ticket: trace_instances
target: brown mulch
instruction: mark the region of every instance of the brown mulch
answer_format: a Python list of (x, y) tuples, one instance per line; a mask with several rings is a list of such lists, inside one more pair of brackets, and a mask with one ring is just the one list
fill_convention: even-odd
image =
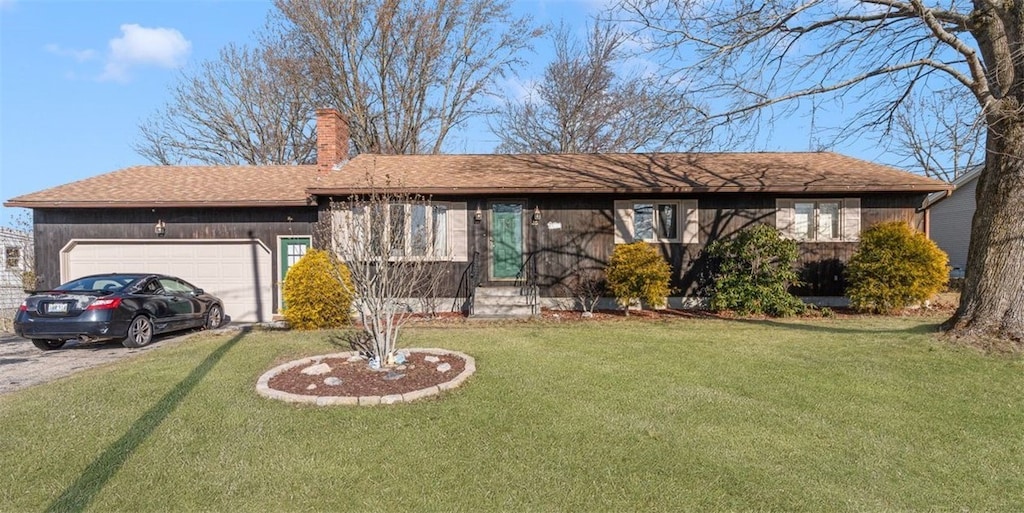
[[(370, 369), (365, 359), (349, 362), (344, 358), (324, 358), (319, 361), (325, 363), (331, 368), (331, 373), (318, 375), (307, 375), (300, 372), (304, 369), (317, 364), (316, 362), (294, 367), (277, 374), (269, 380), (268, 386), (273, 389), (298, 395), (321, 396), (380, 396), (401, 394), (427, 388), (452, 380), (465, 369), (465, 360), (457, 355), (445, 354), (432, 355), (427, 353), (413, 352), (405, 352), (407, 359), (404, 364), (390, 369), (378, 370)], [(341, 378), (341, 384), (334, 386), (326, 385), (323, 380), (329, 377)], [(445, 362), (451, 365), (451, 369), (445, 372), (438, 372), (437, 367)], [(426, 356), (436, 356), (440, 361), (435, 363), (425, 361)], [(384, 379), (398, 375), (402, 375), (397, 379)]]

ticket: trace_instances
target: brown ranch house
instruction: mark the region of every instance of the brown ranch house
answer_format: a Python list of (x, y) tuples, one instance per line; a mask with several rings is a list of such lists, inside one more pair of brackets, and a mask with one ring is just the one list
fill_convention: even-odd
[(328, 246), (317, 235), (318, 222), (330, 223), (329, 203), (368, 191), (368, 176), (432, 198), (428, 210), (407, 213), (406, 220), (430, 226), (416, 232), (438, 244), (429, 256), (448, 277), (438, 293), (444, 308), (488, 314), (483, 301), (502, 286), (513, 295), (525, 270), (532, 270), (541, 306), (572, 304), (564, 283), (576, 268), (601, 268), (617, 244), (643, 240), (659, 247), (672, 265), (677, 296), (670, 299), (672, 307), (693, 303), (704, 266), (702, 250), (709, 242), (755, 224), (770, 224), (800, 242), (800, 270), (805, 283), (796, 293), (823, 301), (843, 294), (842, 267), (855, 249), (862, 229), (879, 222), (904, 219), (927, 233), (928, 217), (920, 208), (927, 194), (949, 190), (946, 183), (834, 153), (684, 153), (532, 155), (359, 155), (348, 160), (348, 131), (343, 117), (333, 108), (317, 111), (318, 163), (314, 165), (262, 166), (135, 166), (11, 199), (4, 206), (33, 209), (38, 288), (44, 289), (81, 275), (99, 272), (161, 272), (178, 275), (221, 297), (234, 321), (270, 321), (281, 308), (280, 284), (288, 268), (311, 246)]

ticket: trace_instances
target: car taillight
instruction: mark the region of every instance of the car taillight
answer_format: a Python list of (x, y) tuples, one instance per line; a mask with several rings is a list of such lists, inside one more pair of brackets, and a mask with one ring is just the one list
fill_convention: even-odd
[(24, 301), (20, 306), (19, 309), (19, 311), (23, 311), (23, 312), (28, 310), (26, 301), (25, 303)]
[(120, 305), (121, 301), (121, 297), (116, 297), (112, 298), (104, 298), (98, 299), (88, 306), (86, 310), (104, 310), (115, 309)]

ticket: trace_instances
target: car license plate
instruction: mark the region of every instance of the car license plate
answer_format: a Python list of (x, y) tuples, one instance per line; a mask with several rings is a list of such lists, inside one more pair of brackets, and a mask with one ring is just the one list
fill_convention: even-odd
[(49, 313), (67, 313), (69, 305), (65, 302), (58, 303), (51, 303), (47, 305), (46, 312)]

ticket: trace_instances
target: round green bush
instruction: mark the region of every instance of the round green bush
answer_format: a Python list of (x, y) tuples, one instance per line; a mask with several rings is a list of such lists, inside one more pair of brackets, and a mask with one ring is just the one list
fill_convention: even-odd
[(758, 225), (738, 232), (731, 237), (714, 241), (705, 249), (711, 260), (712, 270), (706, 288), (710, 294), (710, 309), (717, 311), (730, 310), (742, 315), (756, 315), (787, 316), (802, 313), (806, 307), (802, 301), (788, 291), (790, 285), (798, 283), (798, 275), (793, 266), (798, 256), (798, 249), (796, 241), (784, 239), (776, 228), (765, 225)]
[(859, 247), (846, 267), (845, 274), (849, 285), (846, 290), (852, 307), (858, 310), (879, 313), (890, 313), (927, 300), (940, 291), (948, 281), (948, 256), (923, 234), (913, 229), (905, 222), (896, 221), (877, 224), (863, 232)]
[(640, 300), (650, 305), (664, 305), (670, 292), (671, 268), (657, 249), (644, 242), (636, 242), (629, 244), (617, 245), (613, 251), (608, 265), (605, 271), (608, 290), (628, 312), (629, 305), (636, 300)]
[(351, 308), (354, 297), (349, 269), (335, 257), (324, 250), (310, 249), (300, 260), (289, 269), (283, 284), (283, 296), (285, 304), (282, 315), (293, 329), (308, 330), (338, 327), (351, 324)]

